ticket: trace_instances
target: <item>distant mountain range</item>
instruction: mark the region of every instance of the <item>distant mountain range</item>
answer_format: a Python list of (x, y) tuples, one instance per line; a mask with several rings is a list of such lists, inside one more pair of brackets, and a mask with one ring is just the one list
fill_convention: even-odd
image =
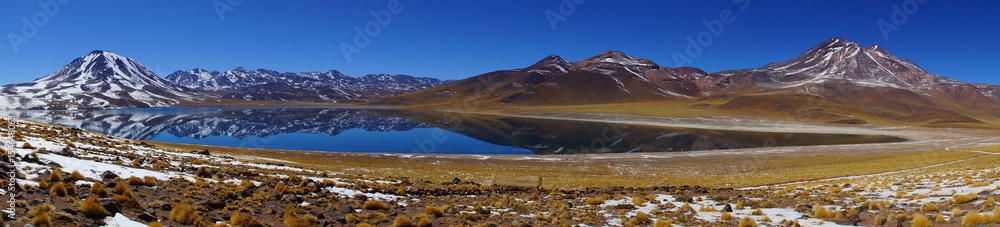
[(966, 83), (926, 72), (910, 61), (897, 58), (877, 45), (867, 47), (836, 37), (823, 42), (790, 61), (772, 63), (756, 69), (730, 70), (714, 73), (708, 73), (696, 68), (683, 67), (677, 68), (662, 67), (646, 59), (635, 58), (616, 51), (608, 51), (574, 63), (555, 56), (550, 56), (527, 68), (491, 72), (420, 91), (372, 101), (379, 104), (395, 105), (453, 106), (457, 105), (498, 106), (508, 105), (531, 106), (545, 105), (551, 106), (651, 101), (677, 101), (697, 103), (723, 102), (713, 110), (734, 113), (749, 113), (809, 120), (828, 120), (832, 122), (858, 123), (857, 115), (914, 122), (947, 123), (982, 123), (976, 118), (995, 118), (1000, 116), (1000, 85)]
[(243, 100), (274, 101), (309, 101), (314, 102), (358, 99), (378, 96), (395, 95), (416, 91), (442, 84), (440, 80), (432, 78), (421, 78), (404, 75), (370, 74), (359, 78), (350, 77), (334, 70), (326, 72), (282, 73), (271, 70), (260, 69), (253, 71), (240, 67), (233, 70), (222, 72), (214, 71), (210, 72), (202, 69), (175, 72), (167, 76), (166, 80), (178, 85), (194, 90), (219, 95), (222, 99)]
[(7, 109), (102, 109), (159, 107), (186, 104), (232, 100), (319, 102), (335, 102), (380, 96), (401, 94), (440, 85), (444, 82), (433, 78), (421, 78), (404, 75), (373, 74), (358, 78), (350, 77), (336, 71), (323, 72), (283, 73), (262, 69), (251, 71), (241, 67), (231, 71), (221, 72), (198, 69), (176, 72), (165, 78), (160, 77), (134, 60), (110, 52), (97, 50), (77, 59), (49, 75), (28, 83), (12, 84), (0, 87), (0, 108)]
[(617, 51), (608, 51), (577, 62), (570, 62), (557, 56), (549, 56), (526, 68), (491, 72), (461, 80), (449, 81), (400, 75), (369, 75), (357, 78), (347, 76), (337, 71), (296, 73), (283, 73), (261, 69), (252, 71), (242, 67), (223, 72), (198, 69), (174, 72), (165, 78), (161, 78), (133, 60), (103, 51), (97, 51), (75, 60), (55, 73), (31, 82), (0, 87), (0, 106), (12, 109), (134, 108), (237, 100), (331, 102), (350, 101), (380, 105), (455, 106), (556, 106), (659, 101), (688, 103), (723, 113), (749, 114), (846, 123), (864, 123), (866, 119), (891, 119), (910, 122), (947, 123), (981, 123), (983, 119), (1000, 120), (1000, 85), (967, 83), (926, 72), (912, 62), (898, 58), (877, 45), (865, 47), (837, 37), (824, 41), (792, 60), (772, 63), (756, 69), (730, 70), (712, 73), (689, 67), (662, 67), (647, 59), (636, 58)]

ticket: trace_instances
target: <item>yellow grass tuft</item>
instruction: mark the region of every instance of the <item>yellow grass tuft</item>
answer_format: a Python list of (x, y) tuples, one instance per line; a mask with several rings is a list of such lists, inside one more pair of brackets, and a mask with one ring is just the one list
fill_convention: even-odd
[(749, 217), (745, 217), (741, 219), (738, 224), (738, 227), (758, 227), (758, 226), (757, 222), (753, 219)]
[(599, 205), (605, 203), (605, 200), (600, 198), (589, 198), (585, 199), (585, 204), (590, 205)]
[(81, 205), (81, 210), (87, 217), (94, 218), (102, 218), (111, 214), (97, 201), (98, 197), (94, 195), (90, 195), (92, 196), (87, 197)]
[(729, 221), (731, 220), (735, 218), (730, 214), (725, 212), (723, 212), (720, 217), (721, 220), (725, 221)]
[(67, 190), (63, 183), (61, 182), (56, 182), (58, 183), (53, 184), (50, 190), (50, 197), (63, 197), (67, 195)]
[(911, 227), (931, 227), (932, 225), (931, 221), (926, 217), (923, 215), (918, 214), (914, 214), (913, 220), (911, 222)]
[(415, 227), (409, 218), (401, 215), (395, 219), (393, 223), (393, 227)]
[(977, 194), (975, 193), (969, 193), (967, 194), (957, 194), (953, 195), (953, 199), (955, 204), (961, 204), (965, 203), (970, 202), (979, 198)]
[(388, 209), (388, 205), (384, 202), (375, 200), (367, 200), (362, 206), (363, 209), (372, 210), (377, 210)]
[(319, 221), (315, 216), (307, 214), (303, 217), (299, 217), (297, 213), (301, 212), (303, 211), (293, 208), (295, 207), (290, 207), (288, 211), (283, 215), (283, 222), (286, 227), (310, 227), (319, 226)]
[(440, 217), (444, 216), (444, 212), (443, 209), (433, 206), (429, 206), (425, 208), (423, 214), (424, 214), (436, 217)]
[(69, 178), (75, 181), (83, 180), (87, 180), (81, 173), (77, 171), (73, 171), (70, 175)]
[(184, 201), (174, 206), (170, 213), (170, 219), (179, 223), (187, 225), (198, 224), (202, 223), (202, 219), (201, 215), (196, 212), (193, 207), (191, 201)]
[(834, 217), (835, 213), (830, 211), (826, 208), (818, 204), (815, 204), (813, 208), (813, 216), (816, 218), (821, 218), (819, 219)]

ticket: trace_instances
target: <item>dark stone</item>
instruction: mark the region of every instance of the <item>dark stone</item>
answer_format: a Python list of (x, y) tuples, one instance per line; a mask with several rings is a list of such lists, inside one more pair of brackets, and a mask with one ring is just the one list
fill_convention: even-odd
[(729, 213), (733, 212), (733, 209), (731, 205), (727, 203), (724, 207), (722, 211), (725, 212), (729, 212)]
[(460, 184), (463, 182), (458, 178), (457, 177), (453, 179), (452, 182), (454, 184)]
[(163, 211), (171, 211), (173, 207), (171, 206), (173, 205), (168, 204), (164, 204), (160, 206), (160, 210)]
[(206, 150), (199, 151), (195, 150), (197, 151), (192, 151), (192, 153), (202, 155), (210, 155), (210, 154), (209, 150), (205, 149)]
[(149, 222), (159, 221), (158, 220), (158, 218), (154, 215), (149, 213), (149, 212), (145, 212), (140, 214), (137, 216), (138, 219), (148, 223)]
[(985, 190), (978, 193), (979, 198), (980, 197), (988, 197), (991, 193), (992, 195), (992, 191), (988, 190)]
[(859, 215), (855, 214), (856, 215), (853, 215), (844, 219), (845, 220), (838, 221), (835, 223), (842, 225), (856, 226), (858, 222), (859, 223), (863, 221), (862, 220)]
[(101, 179), (104, 180), (112, 180), (120, 176), (118, 176), (118, 175), (113, 172), (106, 170), (101, 175)]
[(196, 175), (203, 178), (211, 178), (211, 177), (216, 174), (204, 168), (199, 168), (198, 173), (197, 171)]
[(119, 204), (117, 202), (110, 198), (102, 198), (98, 199), (98, 201), (108, 212), (112, 214), (121, 212), (121, 208)]

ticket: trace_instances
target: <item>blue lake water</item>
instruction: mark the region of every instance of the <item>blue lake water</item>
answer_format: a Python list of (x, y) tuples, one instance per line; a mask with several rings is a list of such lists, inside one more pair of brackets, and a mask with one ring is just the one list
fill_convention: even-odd
[(430, 154), (569, 154), (647, 152), (677, 152), (718, 149), (835, 144), (893, 142), (905, 141), (894, 136), (755, 132), (661, 127), (566, 120), (558, 120), (475, 114), (463, 114), (435, 111), (383, 109), (275, 108), (153, 108), (149, 109), (114, 110), (35, 111), (5, 111), (0, 113), (19, 118), (83, 129), (136, 140), (234, 147), (341, 152), (417, 153)]

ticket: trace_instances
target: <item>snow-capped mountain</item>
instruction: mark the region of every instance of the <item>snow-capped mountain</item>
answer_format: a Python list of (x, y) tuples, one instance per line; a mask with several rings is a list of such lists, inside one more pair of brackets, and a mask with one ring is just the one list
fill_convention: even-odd
[(81, 109), (147, 107), (175, 105), (184, 102), (198, 102), (209, 96), (176, 85), (163, 79), (134, 60), (110, 52), (97, 50), (77, 59), (53, 73), (28, 83), (13, 84), (0, 87), (0, 108), (9, 109)]
[(272, 70), (260, 69), (252, 71), (240, 67), (233, 70), (222, 72), (197, 69), (186, 71), (177, 71), (167, 76), (167, 80), (179, 85), (195, 90), (217, 93), (224, 99), (248, 100), (283, 101), (335, 101), (351, 99), (359, 99), (383, 95), (396, 95), (419, 90), (442, 84), (440, 80), (432, 78), (421, 78), (404, 75), (373, 74), (358, 78), (350, 77), (334, 70), (323, 72), (281, 73)]

